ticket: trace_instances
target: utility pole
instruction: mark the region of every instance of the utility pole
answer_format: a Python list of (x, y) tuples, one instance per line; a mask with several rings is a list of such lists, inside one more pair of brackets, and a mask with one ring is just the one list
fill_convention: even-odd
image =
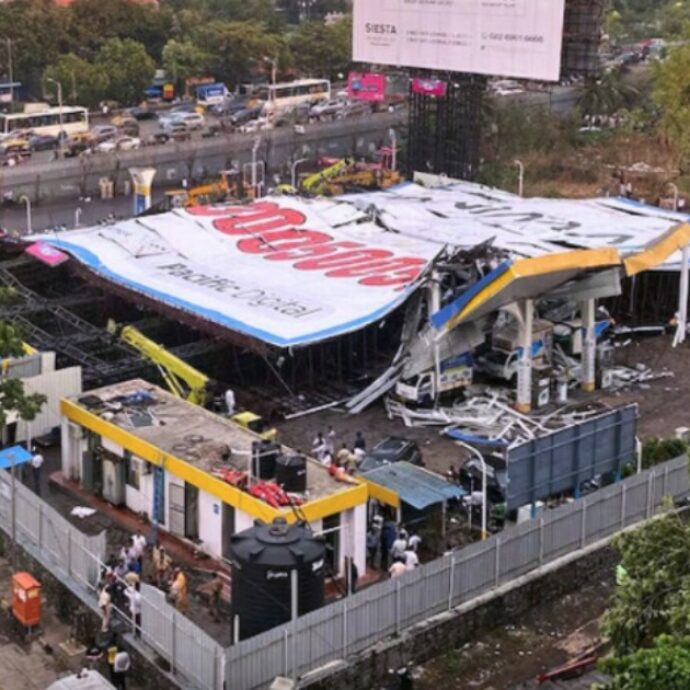
[(13, 83), (14, 83), (13, 60), (13, 53), (12, 48), (13, 42), (11, 38), (6, 38), (5, 41), (7, 49), (8, 61), (8, 74), (10, 85), (10, 104), (12, 105), (14, 98), (14, 88)]
[(64, 142), (65, 136), (63, 114), (63, 91), (61, 82), (52, 78), (47, 78), (46, 81), (56, 84), (57, 91), (59, 114), (59, 123), (60, 127), (59, 138), (59, 150), (60, 158), (64, 158)]

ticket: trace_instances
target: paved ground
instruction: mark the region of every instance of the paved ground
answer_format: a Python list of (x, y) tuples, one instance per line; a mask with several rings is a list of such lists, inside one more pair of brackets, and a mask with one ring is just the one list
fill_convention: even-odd
[[(44, 690), (56, 680), (77, 670), (69, 667), (67, 659), (60, 650), (60, 644), (66, 642), (70, 637), (70, 627), (60, 622), (56, 616), (48, 601), (43, 601), (42, 622), (38, 633), (30, 642), (25, 640), (21, 631), (8, 610), (11, 594), (11, 566), (5, 558), (0, 558), (0, 690)], [(130, 680), (128, 688), (135, 690), (141, 686)], [(106, 668), (100, 668), (100, 672), (107, 673)]]

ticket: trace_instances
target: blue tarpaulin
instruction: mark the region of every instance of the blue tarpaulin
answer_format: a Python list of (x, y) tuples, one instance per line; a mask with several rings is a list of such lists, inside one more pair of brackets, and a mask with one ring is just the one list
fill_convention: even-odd
[(18, 445), (0, 450), (0, 469), (4, 470), (11, 468), (13, 464), (16, 466), (29, 462), (32, 457), (31, 453), (21, 446)]
[(450, 499), (459, 499), (466, 493), (461, 487), (450, 483), (441, 477), (418, 466), (405, 462), (399, 462), (385, 465), (361, 475), (367, 480), (380, 485), (398, 494), (400, 500), (418, 510), (422, 510), (436, 504), (443, 503)]

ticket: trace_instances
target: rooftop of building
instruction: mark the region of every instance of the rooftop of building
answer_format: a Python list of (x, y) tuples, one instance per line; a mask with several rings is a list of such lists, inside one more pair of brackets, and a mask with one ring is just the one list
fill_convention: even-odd
[[(252, 443), (261, 440), (260, 436), (219, 415), (174, 396), (160, 387), (139, 378), (91, 390), (67, 400), (90, 413), (170, 455), (210, 474), (223, 469), (247, 471), (250, 466)], [(306, 502), (327, 497), (353, 487), (336, 481), (318, 461), (308, 458)], [(283, 446), (283, 452), (293, 454), (297, 451)], [(222, 456), (230, 450), (229, 460), (224, 461)]]

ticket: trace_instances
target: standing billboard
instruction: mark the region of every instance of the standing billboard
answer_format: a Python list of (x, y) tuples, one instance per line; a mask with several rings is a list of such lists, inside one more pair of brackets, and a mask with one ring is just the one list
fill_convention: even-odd
[(386, 90), (386, 79), (384, 74), (376, 73), (368, 73), (350, 72), (348, 76), (348, 97), (351, 99), (361, 100), (371, 102), (381, 102), (385, 100)]
[(353, 56), (355, 61), (370, 63), (553, 81), (559, 80), (565, 8), (565, 0), (376, 0), (354, 0)]

